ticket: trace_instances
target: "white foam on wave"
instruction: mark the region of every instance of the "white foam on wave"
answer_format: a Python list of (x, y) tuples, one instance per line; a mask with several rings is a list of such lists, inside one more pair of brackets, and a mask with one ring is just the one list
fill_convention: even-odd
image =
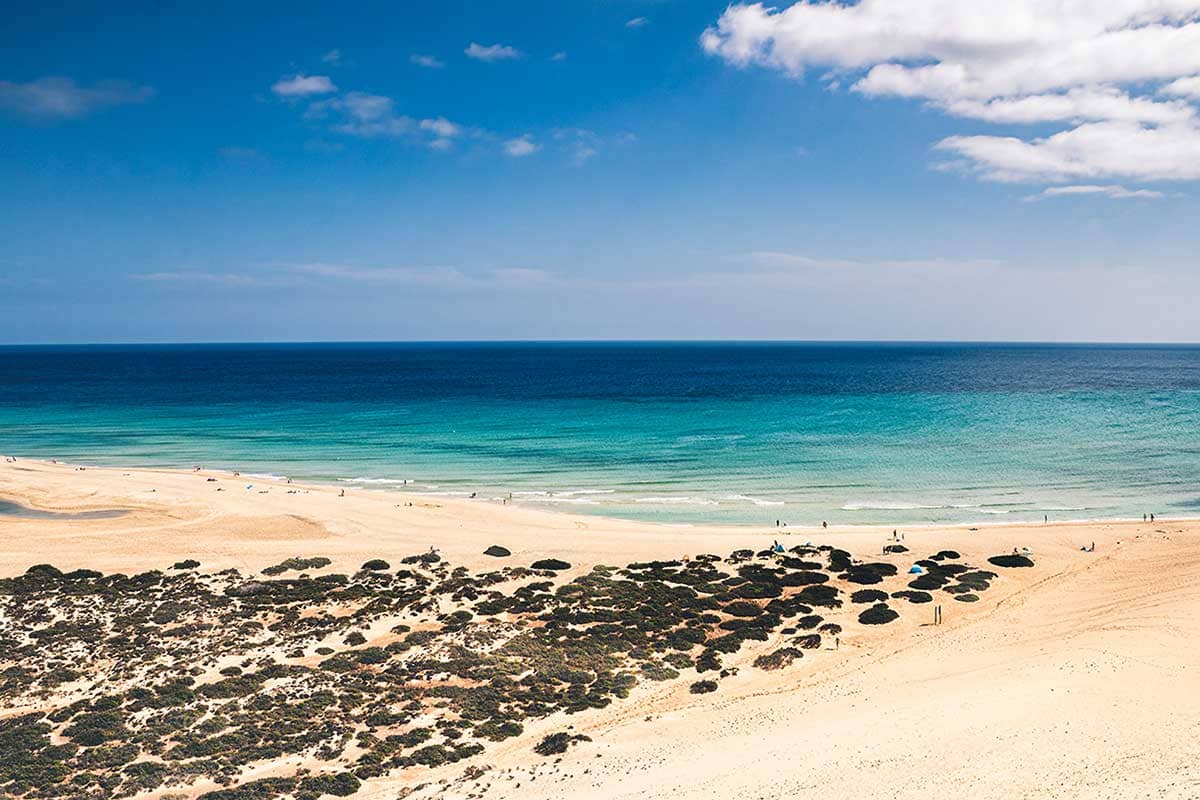
[(716, 501), (711, 499), (682, 496), (652, 496), (634, 498), (634, 503), (673, 505), (683, 505), (716, 506), (720, 504)]
[(781, 506), (785, 505), (784, 501), (769, 500), (745, 495), (730, 495), (721, 499), (738, 502), (747, 502), (760, 507), (768, 507)]
[(249, 478), (257, 480), (282, 481), (287, 480), (287, 477), (268, 473), (242, 473), (241, 478)]
[(529, 502), (551, 504), (597, 505), (600, 504), (596, 500), (584, 497), (548, 496), (543, 497), (523, 498)]
[(876, 502), (853, 502), (842, 505), (840, 510), (849, 511), (882, 510), (928, 510), (944, 508), (948, 506), (901, 502), (874, 501)]
[(363, 484), (386, 485), (403, 485), (407, 482), (402, 479), (381, 478), (361, 477), (356, 477), (352, 478), (338, 478), (340, 482)]

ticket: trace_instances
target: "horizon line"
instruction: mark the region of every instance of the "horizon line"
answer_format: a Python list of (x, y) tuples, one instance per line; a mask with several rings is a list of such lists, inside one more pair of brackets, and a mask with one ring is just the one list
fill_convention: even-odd
[(0, 342), (0, 348), (109, 347), (236, 346), (328, 345), (471, 345), (648, 344), (778, 344), (801, 345), (984, 345), (1007, 346), (1062, 346), (1191, 347), (1200, 346), (1200, 340), (1153, 341), (1104, 340), (978, 339), (807, 339), (749, 338), (596, 338), (434, 339), (336, 339), (318, 340), (296, 339), (228, 340), (159, 340), (48, 342)]

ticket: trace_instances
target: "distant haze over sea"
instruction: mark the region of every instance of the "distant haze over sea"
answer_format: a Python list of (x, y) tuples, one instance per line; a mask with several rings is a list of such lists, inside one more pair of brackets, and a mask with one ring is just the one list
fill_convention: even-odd
[(1200, 346), (709, 343), (432, 343), (0, 347), (0, 449), (4, 454), (109, 465), (207, 467), (339, 483), (350, 489), (501, 498), (545, 508), (674, 522), (900, 524), (1106, 518), (1200, 515)]

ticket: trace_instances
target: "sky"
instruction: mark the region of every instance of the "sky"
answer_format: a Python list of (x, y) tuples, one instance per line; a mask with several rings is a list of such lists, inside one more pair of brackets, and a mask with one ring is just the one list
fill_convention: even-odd
[(349, 340), (656, 339), (1200, 341), (1200, 0), (873, 0), (765, 5), (690, 0), (326, 3), (51, 2), (9, 2), (0, 29), (0, 343)]

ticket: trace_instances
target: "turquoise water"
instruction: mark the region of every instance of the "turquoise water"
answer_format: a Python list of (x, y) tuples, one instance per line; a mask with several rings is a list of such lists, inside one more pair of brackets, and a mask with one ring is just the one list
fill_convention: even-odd
[(1188, 517), (1200, 514), (1200, 348), (1185, 347), (971, 345), (642, 344), (319, 345), (37, 348), (0, 348), (0, 452), (102, 465), (203, 466), (339, 483), (353, 489), (501, 498), (546, 508), (673, 522), (897, 524), (1140, 517), (1144, 513)]

